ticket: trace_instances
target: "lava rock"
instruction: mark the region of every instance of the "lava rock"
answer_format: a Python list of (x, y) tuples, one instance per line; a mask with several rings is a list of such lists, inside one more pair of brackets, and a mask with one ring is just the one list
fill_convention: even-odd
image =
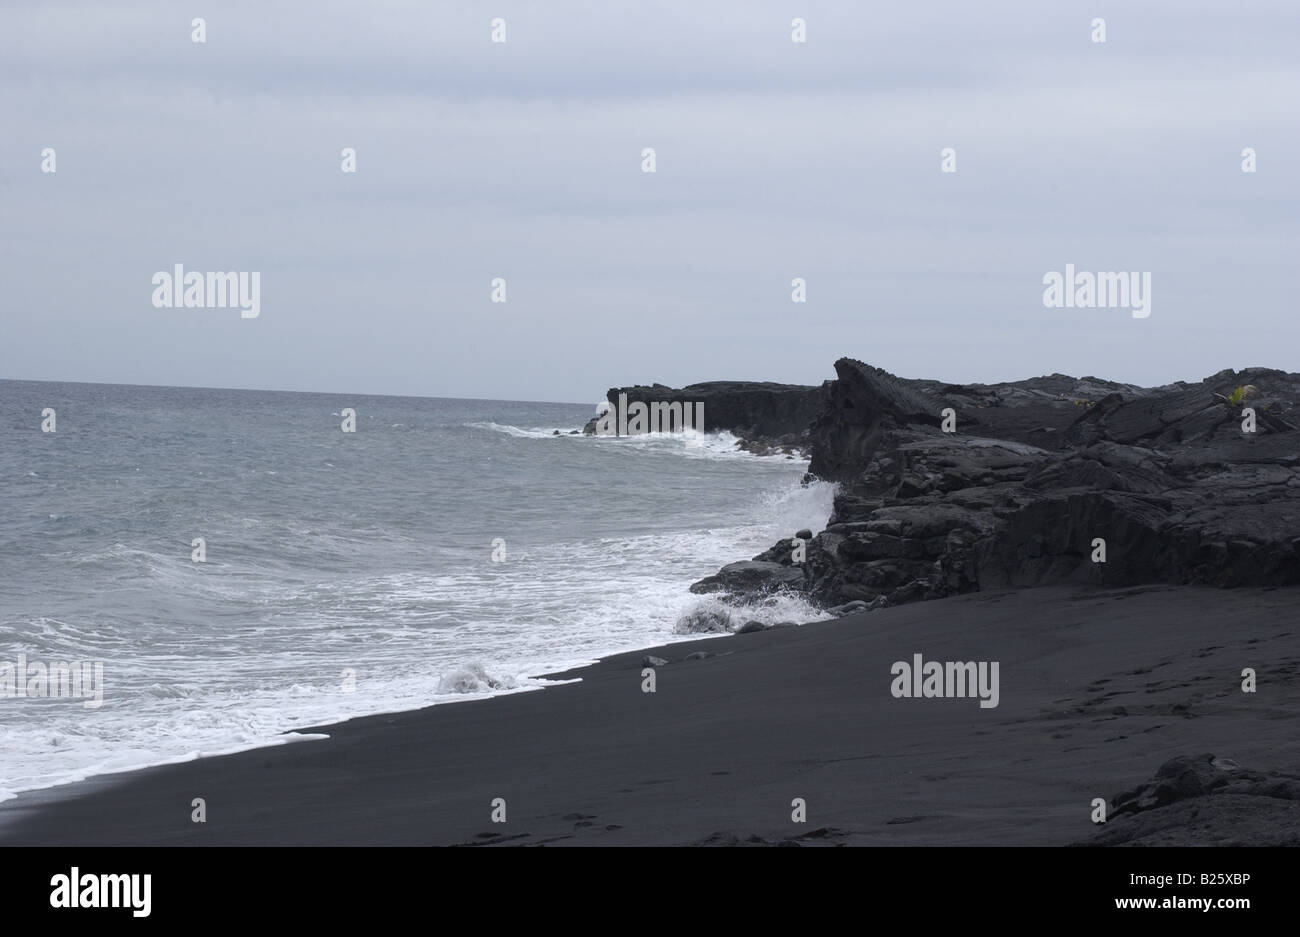
[(752, 445), (762, 444), (772, 449), (805, 445), (810, 424), (823, 410), (826, 385), (814, 386), (791, 385), (767, 382), (716, 381), (694, 384), (677, 389), (660, 384), (610, 388), (606, 396), (612, 406), (617, 407), (621, 396), (625, 394), (628, 403), (702, 403), (704, 407), (704, 428), (706, 432), (729, 431)]
[(735, 562), (726, 566), (716, 574), (692, 585), (689, 590), (696, 593), (729, 592), (750, 595), (774, 592), (786, 588), (798, 588), (803, 585), (804, 575), (801, 567), (760, 560)]
[[(734, 563), (690, 587), (697, 592), (727, 592), (729, 601), (749, 601), (779, 591), (797, 592), (821, 607), (836, 609), (857, 601), (875, 608), (990, 589), (1074, 582), (1117, 586), (1162, 583), (1281, 587), (1300, 583), (1300, 432), (1297, 428), (1300, 375), (1260, 368), (1221, 372), (1199, 383), (1150, 388), (1058, 374), (996, 385), (959, 385), (904, 379), (846, 357), (835, 363), (836, 379), (824, 387), (822, 411), (812, 423), (810, 476), (839, 484), (823, 531), (808, 542), (803, 564), (793, 565), (787, 538), (747, 562)], [(1249, 387), (1257, 419), (1254, 433), (1243, 432), (1241, 408), (1229, 404), (1237, 389)], [(941, 413), (955, 410), (957, 433), (943, 433)]]

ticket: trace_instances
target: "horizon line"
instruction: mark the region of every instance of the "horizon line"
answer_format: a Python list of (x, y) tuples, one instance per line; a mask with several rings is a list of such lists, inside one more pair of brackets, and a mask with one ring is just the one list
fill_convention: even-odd
[(587, 403), (565, 401), (464, 397), (433, 395), (403, 394), (346, 391), (302, 390), (292, 390), (246, 387), (224, 387), (201, 385), (146, 384), (122, 382), (56, 380), (12, 377), (0, 377), (0, 383), (6, 382), (75, 384), (89, 386), (192, 390), (231, 391), (235, 392), (262, 393), (305, 394), (323, 395), (334, 394), (367, 397), (385, 397), (422, 400), (450, 400), (495, 403), (530, 403), (569, 406), (595, 406)]

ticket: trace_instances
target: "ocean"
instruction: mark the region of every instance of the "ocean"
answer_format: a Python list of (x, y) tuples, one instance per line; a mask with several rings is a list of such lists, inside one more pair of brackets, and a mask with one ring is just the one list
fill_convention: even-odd
[[(608, 438), (567, 435), (594, 414), (595, 405), (10, 381), (0, 385), (0, 798), (100, 774), (295, 740), (286, 731), (372, 713), (405, 710), (482, 695), (542, 689), (540, 675), (634, 648), (697, 637), (674, 633), (682, 616), (718, 600), (689, 593), (688, 584), (804, 528), (819, 531), (830, 513), (830, 485), (800, 486), (806, 461), (741, 453), (728, 433), (711, 433), (697, 446), (676, 435)], [(60, 697), (32, 677), (59, 662), (82, 663), (84, 699)], [(814, 621), (825, 616), (794, 597), (736, 612), (737, 619)], [(102, 665), (102, 702), (89, 697), (91, 665)], [(347, 407), (355, 411), (355, 433), (342, 431)]]

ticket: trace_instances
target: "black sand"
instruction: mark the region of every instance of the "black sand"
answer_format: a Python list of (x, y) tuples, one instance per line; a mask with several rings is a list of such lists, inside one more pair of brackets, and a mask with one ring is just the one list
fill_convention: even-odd
[[(329, 738), (118, 775), (19, 797), (0, 806), (0, 842), (62, 844), (678, 844), (740, 841), (877, 844), (1067, 844), (1096, 836), (1091, 803), (1142, 783), (1168, 758), (1210, 752), (1262, 771), (1300, 767), (1300, 590), (1155, 587), (1112, 591), (1051, 587), (918, 603), (807, 626), (675, 645), (615, 657), (577, 672), (583, 682), (536, 692), (360, 719), (323, 729)], [(1164, 821), (1131, 828), (1146, 843), (1292, 842), (1300, 803), (1284, 799), (1230, 797), (1192, 809), (1175, 804)], [(1000, 661), (1000, 706), (983, 710), (976, 699), (893, 699), (890, 664), (919, 652), (928, 660)], [(641, 654), (666, 657), (654, 695), (641, 692)], [(1258, 693), (1241, 692), (1241, 670), (1258, 671)], [(189, 820), (195, 796), (207, 799), (207, 823)], [(492, 800), (506, 799), (507, 823), (491, 823)], [(791, 822), (791, 800), (807, 802), (807, 824)], [(1117, 816), (1106, 834), (1135, 821)], [(684, 662), (697, 649), (714, 656)]]

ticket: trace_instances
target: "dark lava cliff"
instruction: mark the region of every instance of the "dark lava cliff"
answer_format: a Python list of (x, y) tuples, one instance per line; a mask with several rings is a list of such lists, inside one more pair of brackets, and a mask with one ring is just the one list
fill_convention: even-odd
[[(811, 475), (840, 485), (828, 525), (808, 544), (804, 561), (795, 563), (790, 539), (692, 586), (693, 591), (749, 596), (782, 588), (800, 591), (827, 608), (860, 602), (876, 607), (985, 589), (1073, 581), (1121, 585), (1157, 582), (1222, 586), (1281, 585), (1300, 582), (1300, 401), (1300, 375), (1262, 368), (1222, 372), (1202, 381), (1151, 388), (1057, 375), (995, 385), (963, 385), (901, 378), (847, 357), (835, 363), (836, 379), (819, 388), (805, 388), (804, 406), (818, 405), (807, 434), (812, 448)], [(735, 422), (786, 433), (804, 411), (784, 397), (769, 415), (755, 396), (753, 407)]]

